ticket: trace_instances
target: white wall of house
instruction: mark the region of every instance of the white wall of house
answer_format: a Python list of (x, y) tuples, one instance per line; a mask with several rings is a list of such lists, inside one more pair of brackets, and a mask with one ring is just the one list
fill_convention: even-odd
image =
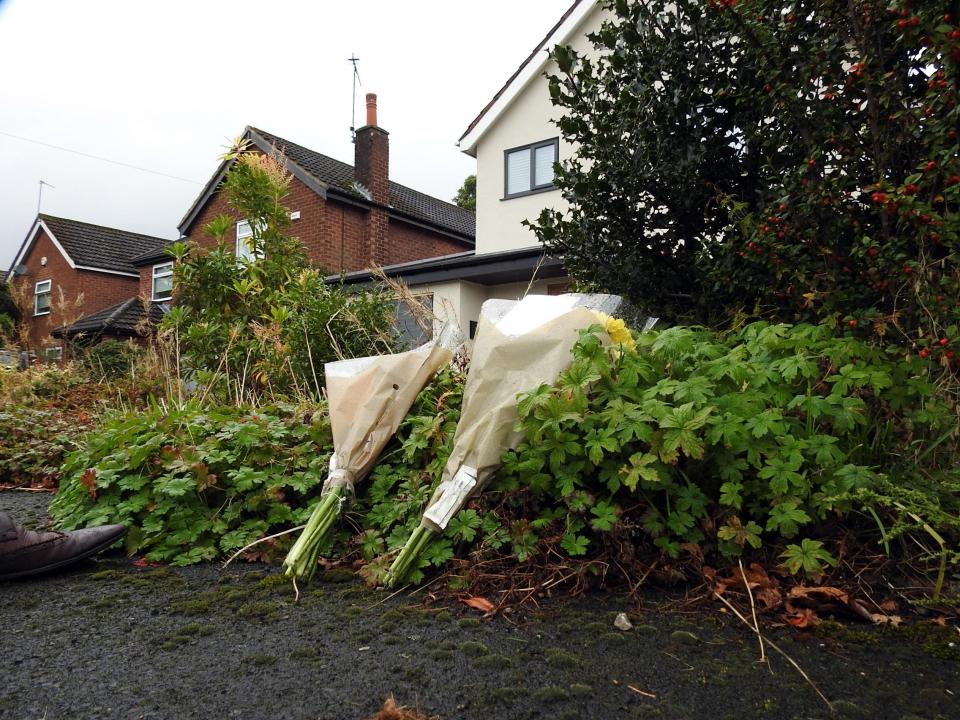
[(439, 334), (445, 324), (452, 323), (458, 326), (464, 338), (470, 338), (470, 322), (478, 322), (481, 306), (486, 299), (498, 299), (519, 300), (527, 294), (546, 294), (563, 292), (567, 282), (565, 278), (554, 278), (524, 282), (508, 283), (496, 285), (486, 285), (460, 280), (441, 283), (408, 286), (413, 295), (433, 294), (433, 312), (435, 316), (434, 335)]
[[(537, 245), (536, 235), (522, 224), (524, 220), (535, 221), (544, 208), (566, 209), (566, 203), (557, 189), (505, 199), (505, 150), (559, 137), (559, 129), (550, 121), (558, 115), (558, 109), (552, 105), (545, 73), (556, 73), (556, 65), (551, 60), (543, 66), (515, 96), (511, 103), (503, 109), (496, 121), (480, 135), (474, 148), (477, 161), (476, 247), (477, 254), (525, 248)], [(585, 35), (598, 29), (605, 17), (605, 12), (597, 3), (561, 42), (569, 44), (582, 53), (593, 49)], [(559, 159), (568, 159), (575, 148), (561, 140), (559, 147)], [(542, 49), (531, 63), (541, 64), (545, 53)], [(471, 152), (471, 148), (464, 147), (464, 152)]]

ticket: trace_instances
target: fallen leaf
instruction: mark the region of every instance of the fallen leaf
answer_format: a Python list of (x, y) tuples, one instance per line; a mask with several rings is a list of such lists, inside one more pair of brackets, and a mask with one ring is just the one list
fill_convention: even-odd
[(816, 626), (820, 623), (819, 618), (814, 611), (809, 608), (799, 608), (796, 613), (788, 618), (788, 622), (793, 626), (800, 629)]
[(834, 602), (845, 605), (849, 602), (849, 595), (841, 589), (829, 586), (816, 586), (812, 587), (798, 586), (791, 588), (788, 594), (791, 599), (802, 600), (809, 599), (816, 602)]
[(898, 627), (903, 622), (902, 617), (895, 615), (885, 615), (877, 613), (871, 615), (871, 620), (876, 624), (888, 624), (894, 627)]
[(88, 468), (83, 473), (81, 477), (81, 483), (83, 487), (87, 489), (91, 499), (96, 500), (96, 483), (97, 473), (95, 468)]
[(478, 596), (471, 596), (473, 597), (461, 598), (461, 602), (473, 608), (485, 613), (489, 613), (495, 611), (495, 606), (486, 598)]

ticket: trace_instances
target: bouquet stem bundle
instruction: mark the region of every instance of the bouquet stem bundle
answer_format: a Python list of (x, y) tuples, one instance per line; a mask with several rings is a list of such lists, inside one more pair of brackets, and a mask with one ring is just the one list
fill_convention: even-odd
[(316, 569), (320, 551), (338, 517), (343, 500), (345, 487), (336, 486), (329, 489), (312, 513), (305, 528), (285, 559), (283, 565), (286, 575), (310, 581)]
[(419, 565), (420, 559), (425, 549), (433, 539), (435, 534), (433, 530), (422, 525), (418, 525), (387, 572), (386, 583), (387, 587), (394, 587), (404, 581), (415, 567)]

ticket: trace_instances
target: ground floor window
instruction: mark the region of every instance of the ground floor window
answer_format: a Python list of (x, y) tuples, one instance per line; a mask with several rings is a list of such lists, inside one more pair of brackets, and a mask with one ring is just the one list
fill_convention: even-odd
[(430, 340), (433, 336), (433, 293), (424, 293), (413, 296), (410, 300), (396, 300), (396, 319), (395, 328), (403, 345), (408, 348), (414, 348)]
[(63, 356), (63, 350), (62, 346), (49, 346), (44, 348), (43, 355), (44, 360), (48, 362), (59, 362)]

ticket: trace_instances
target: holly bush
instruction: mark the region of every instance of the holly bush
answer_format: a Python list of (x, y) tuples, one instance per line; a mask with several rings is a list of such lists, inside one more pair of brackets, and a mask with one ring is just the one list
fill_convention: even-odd
[(789, 322), (831, 319), (874, 339), (895, 341), (955, 369), (960, 307), (960, 184), (958, 86), (960, 79), (960, 3), (862, 0), (841, 4), (802, 0), (772, 5), (761, 0), (618, 0), (607, 3), (611, 18), (591, 38), (595, 52), (584, 54), (560, 45), (551, 52), (558, 70), (550, 77), (550, 94), (561, 115), (557, 122), (563, 138), (579, 148), (573, 158), (558, 164), (556, 183), (570, 202), (569, 212), (544, 211), (535, 227), (538, 236), (578, 280), (625, 295), (663, 317), (718, 325), (739, 312)]

